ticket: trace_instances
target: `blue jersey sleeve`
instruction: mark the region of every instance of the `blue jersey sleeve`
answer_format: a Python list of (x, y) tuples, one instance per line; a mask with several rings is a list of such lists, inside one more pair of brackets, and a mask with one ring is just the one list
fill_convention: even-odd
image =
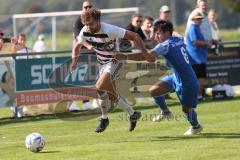
[(162, 43), (160, 43), (156, 46), (154, 48), (152, 51), (158, 55), (156, 56), (162, 55), (166, 55), (168, 53), (169, 47), (169, 43), (170, 42), (166, 41)]

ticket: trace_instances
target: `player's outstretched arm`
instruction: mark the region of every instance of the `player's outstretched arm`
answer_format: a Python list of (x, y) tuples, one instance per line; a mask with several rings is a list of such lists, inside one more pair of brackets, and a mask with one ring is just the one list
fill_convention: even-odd
[(150, 52), (142, 53), (142, 54), (147, 61), (150, 62), (155, 62), (156, 60), (156, 53), (155, 55), (153, 51), (148, 51)]
[(154, 54), (150, 52), (144, 54), (143, 53), (131, 54), (125, 55), (127, 54), (118, 53), (114, 55), (114, 58), (120, 60), (129, 60), (138, 61), (142, 61), (147, 60), (149, 62), (155, 62), (156, 58)]
[(147, 51), (145, 47), (145, 45), (143, 41), (138, 34), (131, 31), (129, 31), (127, 30), (125, 34), (124, 39), (127, 39), (133, 41), (136, 47), (140, 49), (142, 53), (146, 53)]
[(120, 60), (129, 60), (138, 61), (142, 61), (146, 60), (144, 56), (140, 53), (134, 54), (126, 54), (118, 53), (114, 55), (114, 58)]

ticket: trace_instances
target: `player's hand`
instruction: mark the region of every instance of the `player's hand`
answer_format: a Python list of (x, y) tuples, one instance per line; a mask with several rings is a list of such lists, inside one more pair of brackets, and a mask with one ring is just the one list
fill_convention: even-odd
[(212, 47), (212, 43), (211, 42), (207, 42), (207, 47), (210, 48)]

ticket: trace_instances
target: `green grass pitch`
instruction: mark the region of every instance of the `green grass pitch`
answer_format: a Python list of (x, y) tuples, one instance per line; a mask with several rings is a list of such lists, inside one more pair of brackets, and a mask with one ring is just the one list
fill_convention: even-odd
[[(49, 115), (40, 116), (18, 120), (3, 118), (0, 119), (0, 160), (94, 160), (126, 160), (130, 159), (135, 160), (224, 160), (239, 160), (240, 154), (240, 98), (226, 101), (211, 101), (199, 104), (197, 110), (199, 120), (204, 128), (203, 134), (197, 136), (187, 137), (182, 136), (189, 126), (185, 119), (182, 117), (182, 113), (178, 103), (171, 103), (171, 109), (175, 115), (175, 119), (167, 120), (160, 122), (151, 122), (151, 117), (159, 111), (155, 106), (143, 107), (140, 106), (134, 107), (142, 112), (143, 116), (139, 122), (137, 128), (132, 132), (128, 131), (129, 122), (126, 119), (126, 114), (118, 110), (110, 115), (110, 124), (105, 132), (98, 134), (94, 132), (95, 128), (98, 123), (98, 119), (94, 119), (87, 121), (68, 121), (65, 119), (60, 119), (55, 116)], [(33, 153), (27, 150), (25, 146), (25, 137), (32, 132), (39, 132), (44, 136), (46, 143), (45, 147), (41, 153)], [(0, 109), (0, 113), (5, 113), (8, 108)]]

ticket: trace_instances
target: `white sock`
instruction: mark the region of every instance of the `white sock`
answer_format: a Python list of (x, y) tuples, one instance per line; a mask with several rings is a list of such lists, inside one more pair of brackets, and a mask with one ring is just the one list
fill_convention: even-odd
[(130, 115), (130, 116), (133, 115), (134, 111), (132, 107), (133, 106), (130, 106), (127, 102), (125, 98), (120, 95), (118, 97), (118, 103), (119, 107)]
[(102, 112), (102, 116), (100, 117), (103, 119), (107, 119), (108, 117), (108, 111), (110, 107), (110, 102), (109, 97), (107, 93), (108, 92), (105, 92), (101, 94), (99, 98), (100, 98), (99, 101), (100, 107)]
[(101, 119), (107, 119), (108, 118), (108, 114), (105, 114), (105, 113), (101, 115)]

